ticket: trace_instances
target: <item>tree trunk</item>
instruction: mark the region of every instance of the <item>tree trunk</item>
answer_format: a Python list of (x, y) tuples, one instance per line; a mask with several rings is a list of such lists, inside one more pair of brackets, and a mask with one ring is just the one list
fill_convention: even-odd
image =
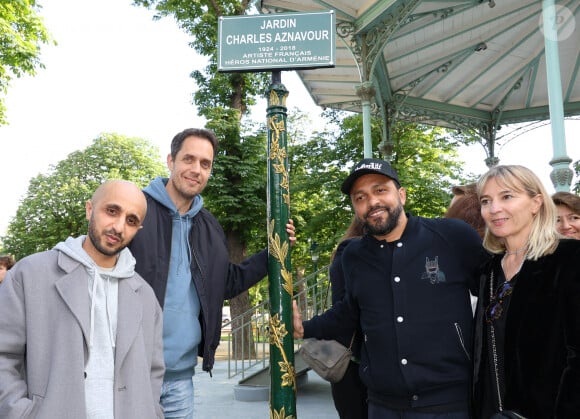
[[(252, 330), (251, 312), (242, 319), (240, 316), (250, 309), (250, 303), (248, 289), (230, 300), (231, 319), (240, 318), (232, 323), (232, 356), (236, 359), (247, 359), (256, 357), (256, 352)], [(226, 232), (230, 260), (235, 263), (241, 263), (246, 257), (246, 246), (235, 231)], [(243, 77), (239, 74), (234, 74), (232, 77), (233, 94), (231, 98), (231, 108), (239, 110), (239, 117), (240, 121), (245, 108), (243, 101)]]
[[(249, 313), (243, 318), (239, 317), (250, 309), (249, 293), (247, 290), (230, 300), (230, 311), (232, 322), (232, 355), (234, 359), (250, 359), (256, 357), (256, 353), (252, 331), (251, 313)], [(238, 235), (234, 232), (230, 232), (226, 234), (230, 259), (233, 263), (239, 263), (244, 260), (246, 256), (245, 247), (241, 242)]]

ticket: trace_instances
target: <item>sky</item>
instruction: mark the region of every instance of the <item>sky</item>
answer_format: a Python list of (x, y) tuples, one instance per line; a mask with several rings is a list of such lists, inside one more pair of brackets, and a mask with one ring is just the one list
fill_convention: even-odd
[[(173, 136), (184, 128), (203, 126), (204, 122), (198, 115), (191, 99), (196, 87), (190, 73), (195, 69), (201, 69), (205, 63), (188, 44), (191, 40), (170, 17), (153, 22), (153, 13), (145, 8), (132, 6), (130, 0), (77, 0), (70, 2), (59, 0), (41, 0), (43, 20), (58, 46), (44, 46), (41, 60), (47, 68), (38, 70), (37, 76), (28, 76), (12, 81), (6, 97), (8, 126), (0, 126), (0, 178), (3, 182), (0, 204), (0, 236), (4, 235), (11, 218), (15, 216), (20, 200), (25, 196), (30, 179), (47, 171), (73, 151), (84, 149), (102, 133), (113, 133), (146, 139), (158, 147), (164, 160)], [(502, 164), (525, 164), (541, 177), (549, 191), (554, 192), (550, 179), (552, 151), (550, 126), (545, 126), (515, 140), (496, 152)], [(282, 72), (282, 81), (290, 92), (287, 102), (288, 108), (297, 107), (311, 113), (319, 111), (294, 72)], [(485, 154), (480, 145), (463, 149), (460, 156), (467, 164), (467, 170), (476, 174), (484, 173), (486, 168), (483, 162)], [(580, 132), (580, 121), (568, 121), (566, 127), (568, 156), (575, 161), (580, 159), (580, 142), (575, 134)]]

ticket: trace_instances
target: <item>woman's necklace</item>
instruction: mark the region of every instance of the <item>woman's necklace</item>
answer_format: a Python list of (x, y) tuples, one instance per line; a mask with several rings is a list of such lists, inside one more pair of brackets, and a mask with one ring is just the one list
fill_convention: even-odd
[(505, 255), (516, 255), (521, 253), (527, 250), (527, 245), (526, 245), (521, 248), (511, 251), (507, 250), (507, 248), (506, 247)]
[(508, 282), (516, 275), (519, 273), (526, 259), (526, 253), (524, 253), (517, 269), (512, 273), (514, 274), (509, 275), (507, 269), (506, 271), (505, 263), (506, 257), (509, 255), (517, 255), (517, 253), (514, 253), (515, 251), (511, 253), (506, 252), (504, 255), (501, 260), (501, 266), (505, 277)]

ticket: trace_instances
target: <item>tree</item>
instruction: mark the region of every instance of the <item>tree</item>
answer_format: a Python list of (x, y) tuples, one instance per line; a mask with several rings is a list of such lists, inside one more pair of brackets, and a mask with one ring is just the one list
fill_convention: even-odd
[[(263, 128), (254, 133), (249, 132), (248, 127), (241, 125), (238, 120), (227, 115), (239, 111), (232, 109), (215, 108), (212, 113), (212, 118), (207, 122), (207, 127), (215, 131), (220, 141), (220, 147), (211, 180), (203, 194), (208, 208), (219, 220), (224, 229), (226, 235), (230, 260), (238, 263), (244, 260), (250, 253), (249, 249), (256, 251), (264, 249), (266, 242), (266, 134)], [(233, 325), (232, 351), (238, 360), (245, 355), (251, 358), (255, 356), (255, 347), (250, 329), (239, 329), (240, 324), (250, 321), (250, 313), (240, 320), (239, 316), (248, 311), (251, 307), (249, 291), (245, 291), (229, 300), (232, 319), (236, 319)], [(220, 113), (225, 114), (223, 118), (218, 117)]]
[(20, 0), (16, 1), (0, 1), (0, 125), (7, 123), (5, 115), (6, 111), (3, 97), (6, 93), (11, 80), (15, 77), (20, 77), (26, 74), (35, 75), (37, 69), (44, 67), (39, 58), (41, 45), (53, 42), (38, 13), (41, 6), (34, 0)]
[[(330, 256), (352, 219), (353, 213), (349, 197), (340, 192), (340, 185), (348, 175), (353, 164), (362, 158), (362, 115), (328, 112), (329, 123), (321, 131), (312, 133), (311, 139), (298, 141), (292, 144), (289, 153), (291, 160), (291, 212), (297, 226), (298, 243), (293, 251), (293, 267), (310, 265), (309, 239), (316, 241), (320, 252), (319, 267), (328, 263)], [(467, 178), (457, 158), (457, 148), (463, 141), (463, 137), (456, 137), (443, 128), (415, 124), (399, 123), (395, 127), (392, 137), (396, 139), (391, 156), (381, 156), (378, 150), (381, 126), (377, 119), (373, 119), (371, 124), (373, 157), (388, 160), (397, 171), (402, 184), (407, 190), (406, 210), (416, 215), (431, 217), (442, 216), (450, 201), (451, 185), (465, 183)], [(296, 136), (305, 139), (304, 135)]]
[[(256, 100), (256, 96), (264, 94), (268, 85), (267, 73), (218, 73), (217, 68), (218, 20), (221, 16), (243, 15), (252, 11), (254, 1), (248, 0), (134, 0), (133, 4), (156, 9), (156, 18), (173, 16), (180, 27), (193, 36), (192, 46), (199, 54), (208, 58), (208, 65), (202, 70), (196, 69), (191, 73), (198, 87), (194, 95), (194, 101), (202, 115), (208, 120), (207, 127), (214, 130), (220, 140), (220, 151), (217, 157), (215, 174), (204, 194), (206, 206), (215, 212), (226, 233), (230, 258), (234, 262), (241, 262), (248, 254), (248, 245), (256, 226), (261, 224), (261, 235), (265, 237), (266, 221), (265, 209), (266, 205), (265, 188), (266, 159), (265, 155), (266, 137), (264, 131), (253, 134), (244, 129), (242, 120)], [(232, 343), (234, 354), (246, 354), (253, 356), (255, 350), (250, 332), (242, 338), (242, 331), (234, 333)], [(247, 291), (230, 300), (231, 318), (235, 318), (250, 309), (249, 293)], [(246, 342), (246, 348), (242, 348), (237, 342)], [(259, 156), (264, 156), (260, 161)]]
[(69, 236), (76, 236), (86, 234), (85, 203), (99, 185), (108, 179), (122, 179), (131, 180), (141, 187), (147, 185), (152, 177), (166, 174), (166, 169), (161, 160), (158, 149), (142, 139), (113, 134), (101, 134), (86, 150), (72, 152), (68, 157), (49, 169), (48, 174), (39, 174), (30, 181), (27, 193), (18, 208), (16, 215), (8, 226), (7, 234), (2, 240), (4, 248), (18, 259), (30, 254), (49, 249)]

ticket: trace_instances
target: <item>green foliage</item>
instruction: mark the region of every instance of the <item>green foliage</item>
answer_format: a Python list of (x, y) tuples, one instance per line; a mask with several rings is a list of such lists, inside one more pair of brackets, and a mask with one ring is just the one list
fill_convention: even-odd
[[(265, 244), (266, 198), (266, 134), (263, 128), (245, 127), (241, 122), (258, 95), (266, 91), (269, 83), (268, 73), (217, 73), (218, 17), (253, 13), (253, 0), (134, 0), (134, 4), (156, 10), (157, 18), (171, 16), (175, 18), (179, 26), (193, 37), (192, 47), (201, 55), (208, 58), (207, 66), (202, 70), (193, 70), (192, 75), (198, 86), (194, 99), (200, 113), (209, 121), (207, 127), (215, 130), (220, 140), (220, 151), (217, 157), (213, 174), (204, 194), (205, 204), (219, 219), (230, 239), (230, 250), (237, 249), (237, 254), (258, 249)], [(340, 192), (340, 185), (349, 172), (351, 165), (363, 157), (362, 120), (361, 115), (349, 115), (336, 111), (327, 111), (328, 123), (318, 131), (310, 132), (312, 124), (304, 123), (307, 116), (298, 112), (289, 112), (288, 128), (291, 195), (291, 215), (297, 228), (298, 243), (292, 250), (292, 264), (294, 269), (311, 265), (309, 246), (315, 240), (319, 245), (320, 255), (319, 268), (327, 264), (331, 253), (353, 218), (349, 198)], [(417, 125), (397, 124), (392, 135), (395, 142), (391, 160), (408, 192), (407, 210), (419, 215), (440, 216), (450, 201), (449, 191), (451, 183), (460, 183), (461, 169), (455, 161), (457, 142), (474, 141), (466, 136), (455, 138), (444, 130)], [(372, 119), (372, 151), (377, 149), (381, 139), (382, 121)], [(381, 157), (378, 151), (374, 151), (374, 157)]]
[(203, 194), (206, 207), (216, 215), (229, 237), (238, 239), (237, 243), (229, 244), (239, 249), (238, 253), (245, 253), (248, 246), (256, 249), (258, 243), (265, 246), (266, 208), (266, 192), (265, 188), (266, 168), (266, 134), (263, 128), (256, 131), (254, 127), (243, 125), (242, 118), (256, 101), (256, 97), (264, 93), (268, 85), (268, 73), (217, 73), (218, 18), (222, 16), (243, 15), (252, 12), (253, 2), (245, 0), (194, 1), (184, 0), (134, 0), (133, 4), (156, 10), (156, 18), (172, 16), (183, 30), (192, 36), (194, 40), (191, 45), (199, 54), (208, 58), (208, 64), (202, 71), (196, 70), (191, 73), (198, 87), (194, 95), (194, 100), (201, 114), (209, 122), (205, 125), (216, 132), (220, 149), (215, 164), (211, 180)]
[(266, 132), (261, 128), (254, 133), (248, 131), (252, 126), (246, 126), (246, 132), (240, 134), (240, 126), (235, 115), (237, 110), (216, 108), (209, 114), (210, 118), (207, 127), (213, 130), (219, 139), (219, 149), (210, 180), (203, 193), (205, 205), (219, 220), (226, 232), (234, 233), (240, 238), (241, 242), (247, 244), (254, 241), (254, 249), (264, 249), (266, 237), (265, 231), (266, 225), (266, 145), (267, 139)]
[[(293, 266), (311, 266), (309, 247), (312, 240), (319, 244), (320, 258), (319, 267), (328, 262), (328, 257), (352, 218), (352, 212), (348, 198), (340, 192), (340, 186), (348, 172), (347, 164), (360, 160), (362, 153), (362, 145), (361, 136), (352, 135), (348, 125), (354, 116), (348, 116), (344, 119), (342, 127), (335, 127), (330, 123), (322, 131), (300, 136), (306, 141), (292, 142), (289, 148), (291, 196), (291, 215), (297, 227), (298, 243), (293, 250)], [(373, 135), (374, 150), (380, 140)]]
[(18, 207), (16, 215), (9, 225), (7, 235), (2, 239), (5, 249), (19, 259), (29, 254), (49, 249), (67, 237), (86, 234), (85, 203), (100, 184), (109, 179), (124, 179), (133, 181), (141, 187), (149, 183), (152, 177), (166, 174), (165, 166), (161, 162), (159, 151), (144, 140), (136, 138), (130, 138), (115, 134), (103, 134), (84, 150), (72, 152), (68, 157), (49, 169), (48, 174), (39, 174), (31, 180), (26, 195)]
[(464, 183), (463, 170), (458, 161), (457, 147), (460, 145), (440, 127), (423, 126), (412, 124), (398, 124), (395, 133), (396, 144), (394, 156), (391, 162), (398, 172), (402, 185), (407, 189), (407, 198), (406, 209), (416, 215), (431, 217), (441, 216), (445, 211), (450, 201), (449, 194), (452, 185)]
[[(352, 220), (353, 213), (349, 197), (340, 192), (340, 186), (350, 171), (352, 164), (363, 158), (362, 116), (333, 112), (327, 114), (328, 124), (322, 132), (314, 132), (311, 136), (295, 133), (296, 137), (309, 139), (294, 142), (289, 151), (291, 163), (292, 218), (296, 221), (298, 242), (293, 252), (293, 266), (310, 266), (309, 239), (317, 242), (320, 253), (319, 267), (328, 263), (332, 252)], [(393, 137), (394, 145), (392, 156), (387, 158), (374, 151), (372, 157), (388, 159), (398, 172), (402, 185), (407, 191), (406, 211), (416, 215), (431, 217), (441, 216), (450, 202), (450, 186), (464, 182), (462, 167), (457, 161), (457, 148), (460, 142), (443, 129), (413, 124), (399, 124), (395, 126)], [(371, 125), (372, 150), (378, 150), (380, 140), (381, 120), (373, 119)]]
[[(215, 131), (220, 141), (220, 150), (215, 163), (211, 180), (203, 194), (205, 205), (218, 218), (226, 233), (231, 261), (239, 262), (248, 254), (248, 250), (254, 251), (266, 245), (266, 134), (264, 129), (255, 131), (243, 126), (242, 118), (248, 114), (251, 106), (256, 103), (256, 97), (264, 94), (269, 84), (268, 73), (217, 73), (218, 17), (249, 14), (253, 11), (253, 0), (134, 0), (134, 4), (156, 9), (156, 18), (173, 16), (180, 27), (193, 37), (192, 47), (201, 55), (208, 58), (207, 66), (202, 70), (193, 70), (192, 75), (198, 87), (193, 97), (200, 113), (208, 122), (205, 126)], [(235, 310), (245, 311), (248, 307), (237, 307), (237, 302)]]
[(38, 12), (41, 7), (35, 0), (17, 0), (11, 1), (1, 0), (0, 5), (0, 124), (7, 124), (5, 113), (6, 111), (2, 95), (6, 93), (11, 80), (15, 77), (20, 77), (24, 75), (35, 75), (38, 68), (43, 68), (40, 58), (40, 45), (51, 43), (52, 39), (48, 33)]

